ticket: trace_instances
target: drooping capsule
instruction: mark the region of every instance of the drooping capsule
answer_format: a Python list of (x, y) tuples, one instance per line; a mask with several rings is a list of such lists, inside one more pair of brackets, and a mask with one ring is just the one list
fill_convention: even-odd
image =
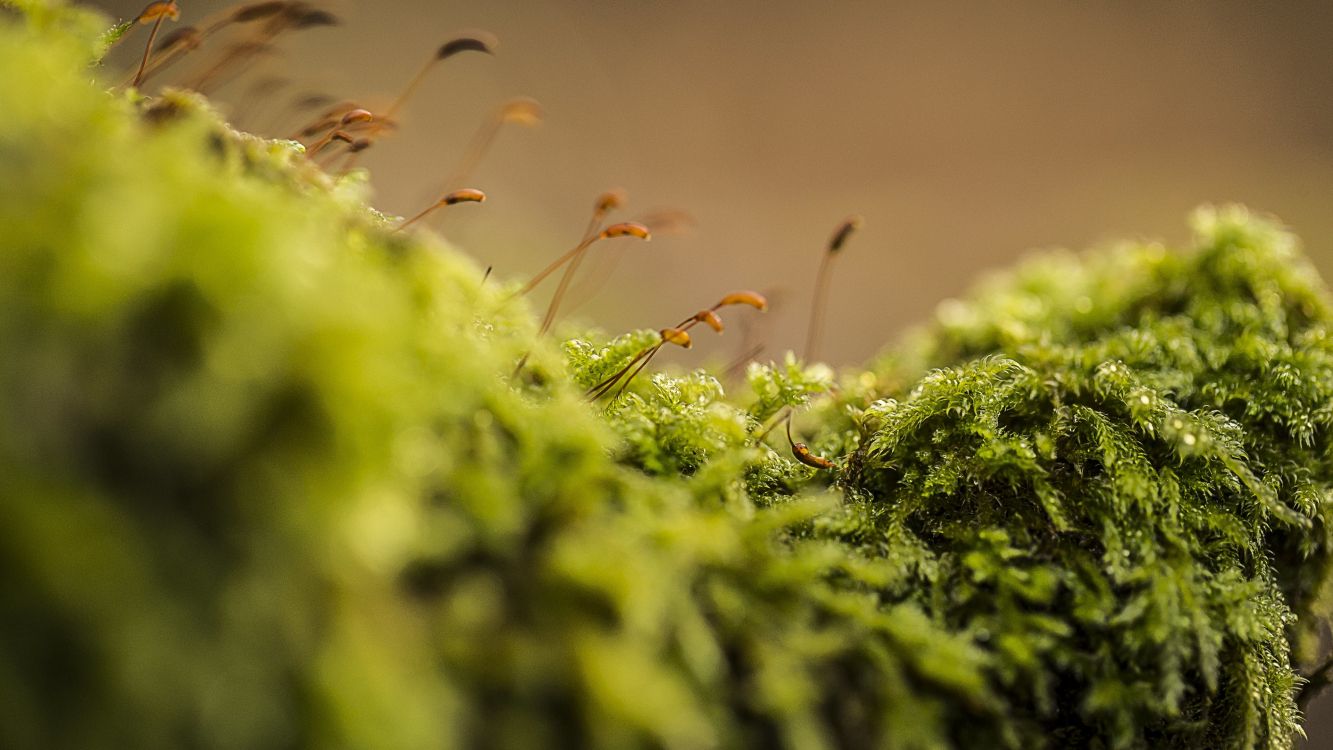
[(679, 328), (665, 328), (660, 330), (660, 335), (663, 341), (687, 349), (692, 348), (692, 342), (691, 338), (687, 332)]
[(802, 443), (793, 443), (792, 446), (793, 455), (798, 461), (805, 465), (816, 469), (827, 470), (835, 468), (835, 464), (828, 459), (816, 455), (812, 453), (806, 444)]
[(494, 36), (485, 32), (472, 32), (472, 33), (452, 39), (440, 46), (437, 51), (434, 60), (441, 61), (465, 51), (474, 51), (492, 55), (499, 43)]
[(716, 332), (720, 334), (724, 331), (724, 326), (720, 317), (712, 310), (702, 310), (694, 315), (694, 320), (706, 324)]
[(394, 119), (409, 100), (434, 66), (443, 60), (465, 51), (474, 51), (492, 54), (498, 43), (493, 35), (486, 32), (476, 32), (449, 40), (439, 47), (410, 80), (404, 89), (384, 112), (385, 119)]
[(786, 419), (786, 435), (794, 457), (801, 463), (809, 467), (822, 470), (827, 470), (835, 468), (835, 464), (828, 459), (814, 454), (804, 442), (794, 442), (791, 432), (791, 417), (790, 412)]

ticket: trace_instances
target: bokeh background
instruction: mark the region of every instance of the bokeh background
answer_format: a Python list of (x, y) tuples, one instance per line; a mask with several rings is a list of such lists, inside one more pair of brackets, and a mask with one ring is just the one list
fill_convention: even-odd
[[(631, 196), (625, 219), (657, 209), (686, 209), (697, 226), (685, 235), (597, 248), (602, 259), (623, 256), (596, 296), (573, 299), (579, 315), (610, 330), (668, 325), (735, 287), (780, 292), (767, 320), (767, 357), (802, 345), (821, 246), (844, 215), (860, 212), (867, 222), (837, 264), (820, 355), (837, 364), (861, 362), (985, 272), (1041, 247), (1088, 247), (1126, 236), (1187, 241), (1186, 213), (1202, 202), (1240, 201), (1291, 224), (1327, 277), (1333, 277), (1333, 5), (1323, 2), (1092, 3), (810, 2), (532, 0), (353, 2), (325, 3), (343, 24), (285, 37), (280, 52), (213, 94), (240, 124), (268, 135), (287, 135), (301, 121), (287, 107), (294, 96), (315, 91), (383, 108), (438, 45), (460, 30), (487, 29), (501, 40), (497, 56), (461, 55), (436, 69), (406, 110), (398, 134), (366, 152), (377, 208), (410, 215), (431, 201), (478, 126), (503, 100), (526, 94), (544, 104), (546, 121), (537, 129), (507, 128), (470, 182), (491, 197), (483, 207), (460, 207), (433, 222), (437, 230), (505, 277), (525, 277), (577, 241), (596, 195), (619, 186)], [(1309, 724), (1312, 748), (1333, 748), (1333, 715), (1322, 708)], [(225, 7), (227, 2), (181, 0), (184, 25)], [(112, 58), (112, 71), (131, 68), (144, 39), (142, 30)], [(739, 344), (735, 335), (685, 355), (729, 359)], [(92, 2), (114, 17), (132, 17), (143, 1)], [(273, 93), (254, 95), (273, 76), (290, 81)], [(189, 78), (188, 65), (161, 84)]]

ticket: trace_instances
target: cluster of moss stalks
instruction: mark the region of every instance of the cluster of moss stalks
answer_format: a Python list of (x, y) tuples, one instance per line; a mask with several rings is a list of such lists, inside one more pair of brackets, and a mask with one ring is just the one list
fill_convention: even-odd
[[(628, 361), (655, 333), (535, 344), (531, 313), (464, 256), (423, 235), (403, 234), (363, 203), (358, 176), (335, 181), (308, 164), (296, 145), (232, 133), (195, 97), (110, 92), (96, 71), (98, 20), (61, 6), (33, 0), (0, 13), (0, 702), (0, 746), (12, 748), (932, 747), (1290, 747), (1299, 733), (1300, 663), (1312, 662), (1329, 574), (1333, 350), (1330, 295), (1283, 229), (1235, 207), (1198, 212), (1192, 248), (1133, 243), (1088, 256), (1048, 255), (987, 283), (865, 371), (833, 372), (791, 360), (754, 366), (732, 394), (709, 372), (643, 376), (609, 408), (588, 404), (581, 391)], [(786, 406), (812, 449), (838, 465), (819, 472), (794, 461), (780, 430), (760, 436)], [(531, 348), (525, 376), (509, 375)]]

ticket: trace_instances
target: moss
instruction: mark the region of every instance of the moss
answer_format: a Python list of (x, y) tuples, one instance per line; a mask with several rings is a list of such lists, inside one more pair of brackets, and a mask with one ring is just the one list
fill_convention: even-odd
[[(868, 407), (849, 485), (866, 519), (862, 535), (908, 536), (930, 550), (943, 574), (917, 585), (944, 588), (938, 615), (964, 630), (983, 630), (1013, 662), (1007, 692), (1063, 731), (1087, 733), (1089, 723), (1123, 745), (1141, 738), (1168, 745), (1283, 745), (1295, 715), (1290, 647), (1311, 649), (1324, 608), (1318, 600), (1328, 573), (1329, 435), (1333, 373), (1327, 292), (1284, 231), (1237, 208), (1201, 210), (1195, 217), (1196, 246), (1185, 253), (1138, 245), (1087, 258), (1062, 256), (1037, 260), (1013, 275), (995, 280), (971, 302), (947, 306), (920, 357), (931, 372), (910, 390)], [(1078, 703), (1056, 701), (1071, 684), (1081, 686)]]
[[(752, 368), (734, 397), (710, 373), (644, 374), (615, 402), (590, 408), (582, 391), (628, 361), (654, 333), (535, 342), (531, 314), (462, 255), (425, 235), (402, 235), (361, 200), (361, 175), (331, 181), (290, 145), (232, 132), (195, 96), (110, 94), (88, 74), (100, 27), (82, 12), (25, 1), (27, 22), (0, 17), (0, 228), (0, 634), (8, 659), (0, 663), (0, 744), (9, 747), (733, 747), (1289, 747), (1298, 729), (1296, 655), (1308, 657), (1327, 611), (1330, 393), (1329, 295), (1283, 229), (1233, 208), (1200, 212), (1195, 247), (1128, 246), (1109, 253), (1041, 258), (942, 308), (937, 321), (868, 370), (841, 373), (791, 360)], [(794, 407), (796, 432), (837, 468), (819, 472), (794, 461), (774, 420)], [(510, 381), (514, 363), (531, 350), (531, 376)]]

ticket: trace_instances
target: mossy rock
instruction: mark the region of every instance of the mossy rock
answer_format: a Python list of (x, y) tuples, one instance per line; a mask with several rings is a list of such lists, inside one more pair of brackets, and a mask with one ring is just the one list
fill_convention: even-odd
[[(236, 134), (190, 94), (144, 99), (97, 82), (98, 21), (61, 5), (28, 1), (0, 19), (0, 539), (1, 747), (1013, 747), (1290, 747), (1299, 730), (1297, 661), (1311, 659), (1327, 608), (1333, 371), (1329, 294), (1284, 229), (1235, 207), (1199, 211), (1193, 248), (1129, 245), (1093, 254), (1045, 256), (984, 285), (867, 370), (837, 373), (791, 359), (751, 368), (737, 394), (708, 372), (642, 375), (614, 404), (588, 405), (582, 391), (632, 358), (655, 334), (584, 335), (558, 346), (537, 339), (531, 312), (460, 253), (423, 234), (404, 234), (362, 201), (359, 173), (336, 181), (309, 165), (297, 145)], [(812, 449), (837, 465), (821, 472), (796, 462), (774, 420), (789, 406)]]

